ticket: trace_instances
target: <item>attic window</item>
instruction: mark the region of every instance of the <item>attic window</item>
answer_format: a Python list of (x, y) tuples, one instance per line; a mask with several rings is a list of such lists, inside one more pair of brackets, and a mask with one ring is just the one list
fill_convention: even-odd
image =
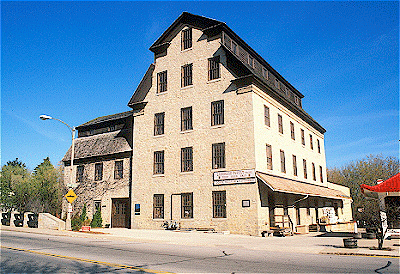
[(182, 30), (182, 50), (184, 50), (188, 49), (192, 47), (192, 28), (190, 28)]

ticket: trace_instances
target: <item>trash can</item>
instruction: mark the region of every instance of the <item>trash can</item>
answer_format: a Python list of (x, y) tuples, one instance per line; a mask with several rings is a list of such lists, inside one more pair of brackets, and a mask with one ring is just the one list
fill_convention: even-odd
[(357, 243), (357, 239), (351, 238), (345, 238), (344, 240), (343, 238), (344, 246), (344, 247), (349, 248), (356, 248), (358, 247)]

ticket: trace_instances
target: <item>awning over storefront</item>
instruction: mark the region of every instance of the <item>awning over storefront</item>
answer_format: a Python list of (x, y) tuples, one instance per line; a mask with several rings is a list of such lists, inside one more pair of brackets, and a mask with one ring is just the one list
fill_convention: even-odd
[(361, 189), (364, 194), (365, 189), (374, 192), (400, 192), (400, 173), (398, 173), (398, 174), (392, 177), (385, 181), (374, 186), (371, 186), (363, 184), (361, 185)]
[(256, 176), (264, 183), (273, 191), (287, 193), (305, 195), (320, 197), (330, 198), (337, 199), (352, 199), (342, 192), (338, 190), (333, 189), (321, 186), (309, 184), (302, 182), (298, 181), (267, 174), (260, 172), (256, 172)]

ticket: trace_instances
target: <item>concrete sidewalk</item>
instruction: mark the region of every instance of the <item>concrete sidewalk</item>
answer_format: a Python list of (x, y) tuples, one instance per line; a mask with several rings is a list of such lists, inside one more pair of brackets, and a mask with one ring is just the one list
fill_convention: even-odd
[(16, 231), (41, 234), (91, 238), (114, 240), (139, 242), (194, 246), (215, 247), (219, 247), (225, 249), (241, 249), (256, 250), (274, 252), (290, 252), (312, 254), (325, 254), (348, 255), (400, 257), (399, 252), (400, 239), (385, 240), (384, 247), (391, 250), (375, 250), (370, 248), (376, 247), (378, 243), (376, 239), (358, 239), (358, 248), (343, 248), (343, 238), (337, 237), (317, 237), (322, 233), (313, 233), (288, 237), (258, 237), (242, 235), (217, 233), (209, 233), (194, 231), (183, 231), (151, 230), (118, 228), (100, 229), (92, 229), (91, 233), (76, 232), (33, 228), (23, 228), (0, 226), (0, 230), (11, 231)]

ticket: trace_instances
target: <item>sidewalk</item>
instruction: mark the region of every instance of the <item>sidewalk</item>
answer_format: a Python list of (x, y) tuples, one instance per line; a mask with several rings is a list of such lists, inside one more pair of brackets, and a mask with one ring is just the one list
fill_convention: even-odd
[(149, 243), (153, 243), (210, 247), (208, 246), (218, 247), (226, 249), (244, 249), (275, 252), (290, 252), (312, 254), (358, 255), (359, 256), (376, 256), (399, 257), (400, 239), (384, 240), (384, 248), (389, 248), (392, 250), (374, 250), (369, 248), (377, 246), (377, 239), (358, 239), (358, 248), (343, 248), (343, 238), (337, 237), (316, 237), (322, 233), (313, 233), (288, 237), (258, 237), (242, 235), (215, 233), (209, 233), (193, 231), (185, 232), (176, 231), (158, 230), (128, 229), (123, 228), (93, 229), (91, 233), (75, 232), (33, 228), (23, 228), (0, 226), (0, 230), (9, 231), (16, 231), (41, 234), (91, 238)]

